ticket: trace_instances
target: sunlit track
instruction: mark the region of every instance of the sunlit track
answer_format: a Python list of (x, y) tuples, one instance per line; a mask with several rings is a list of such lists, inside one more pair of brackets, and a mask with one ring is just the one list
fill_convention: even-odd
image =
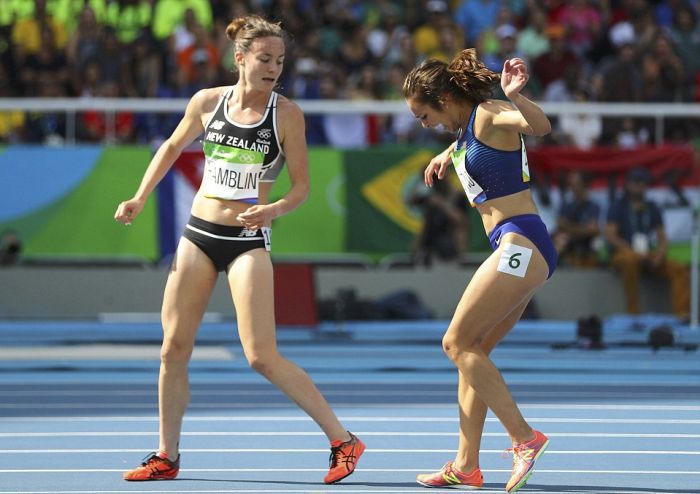
[[(311, 340), (279, 345), (291, 358), (310, 373), (347, 428), (364, 438), (368, 448), (355, 475), (335, 486), (322, 485), (328, 457), (327, 440), (314, 422), (246, 366), (237, 348), (209, 349), (192, 367), (192, 401), (184, 421), (181, 448), (183, 464), (179, 480), (173, 484), (124, 485), (120, 475), (158, 445), (156, 394), (157, 361), (84, 360), (77, 352), (57, 370), (46, 346), (36, 361), (31, 358), (31, 348), (25, 348), (22, 366), (5, 359), (0, 367), (0, 494), (201, 493), (347, 493), (354, 494), (427, 492), (414, 482), (415, 474), (436, 469), (453, 457), (458, 438), (455, 377), (439, 348), (429, 348), (416, 341), (320, 342)], [(637, 349), (562, 352), (531, 344), (527, 348), (538, 357), (528, 363), (528, 352), (511, 343), (493, 355), (528, 421), (549, 434), (552, 443), (523, 492), (582, 494), (691, 494), (700, 484), (700, 365), (694, 353), (654, 354)], [(502, 457), (510, 441), (498, 420), (490, 414), (485, 422), (480, 461), (487, 482), (482, 492), (501, 492), (510, 472), (510, 459)], [(341, 361), (333, 355), (349, 344), (362, 349), (362, 358)], [(336, 372), (340, 362), (346, 368), (344, 373)]]

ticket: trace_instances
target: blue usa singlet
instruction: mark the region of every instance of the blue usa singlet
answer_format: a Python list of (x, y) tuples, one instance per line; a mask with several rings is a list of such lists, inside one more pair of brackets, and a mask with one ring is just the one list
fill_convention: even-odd
[(471, 205), (475, 206), (488, 200), (513, 194), (529, 188), (530, 177), (527, 157), (524, 143), (521, 135), (521, 148), (513, 151), (506, 151), (493, 148), (479, 141), (474, 132), (474, 122), (478, 105), (474, 105), (465, 132), (458, 136), (454, 150), (451, 155), (453, 164)]

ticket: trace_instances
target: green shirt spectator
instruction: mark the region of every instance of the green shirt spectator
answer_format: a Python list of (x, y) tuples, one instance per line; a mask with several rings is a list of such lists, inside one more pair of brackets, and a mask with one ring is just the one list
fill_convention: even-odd
[(75, 30), (77, 26), (79, 17), (84, 5), (87, 4), (91, 7), (99, 24), (105, 23), (106, 5), (106, 0), (54, 0), (48, 2), (47, 7), (48, 12), (55, 19), (62, 24), (65, 30), (68, 35), (72, 34)]
[(188, 9), (192, 9), (199, 23), (205, 28), (207, 32), (210, 32), (213, 22), (211, 7), (208, 0), (157, 0), (155, 7), (153, 18), (153, 33), (157, 39), (163, 39), (172, 34), (176, 26), (183, 22), (185, 11)]
[(153, 10), (151, 0), (131, 0), (126, 2), (112, 2), (108, 5), (107, 10), (106, 23), (114, 28), (120, 42), (127, 44), (133, 42), (144, 28), (147, 28), (151, 23)]
[(17, 20), (23, 17), (29, 16), (33, 11), (34, 6), (33, 2), (28, 2), (24, 0), (0, 0), (0, 27), (7, 27), (14, 23)]

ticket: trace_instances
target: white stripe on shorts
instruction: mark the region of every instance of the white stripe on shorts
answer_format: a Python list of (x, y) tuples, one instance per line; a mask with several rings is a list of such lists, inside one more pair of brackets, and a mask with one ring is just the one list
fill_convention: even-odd
[(264, 240), (264, 238), (259, 236), (251, 237), (229, 237), (217, 235), (211, 233), (192, 226), (190, 224), (186, 224), (186, 228), (201, 234), (209, 237), (223, 240), (238, 241), (243, 241)]

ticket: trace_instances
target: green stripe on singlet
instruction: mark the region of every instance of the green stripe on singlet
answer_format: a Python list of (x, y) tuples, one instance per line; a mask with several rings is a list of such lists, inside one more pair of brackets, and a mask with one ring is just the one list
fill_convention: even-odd
[(203, 146), (204, 153), (206, 157), (213, 159), (225, 161), (231, 163), (235, 163), (247, 165), (254, 164), (262, 164), (264, 160), (264, 153), (256, 151), (233, 147), (215, 143), (205, 142)]

